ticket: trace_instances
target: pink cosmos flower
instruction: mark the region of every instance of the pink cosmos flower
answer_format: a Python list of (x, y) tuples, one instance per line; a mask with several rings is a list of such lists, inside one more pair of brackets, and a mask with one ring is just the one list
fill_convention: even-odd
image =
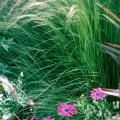
[(96, 88), (92, 90), (90, 95), (93, 100), (97, 100), (96, 101), (105, 99), (107, 96), (107, 94), (103, 92), (102, 88)]
[(45, 117), (47, 118), (43, 118), (42, 120), (54, 120), (56, 119), (49, 117)]
[(59, 104), (58, 107), (58, 114), (62, 116), (71, 117), (77, 113), (77, 109), (76, 109), (75, 105), (71, 104)]

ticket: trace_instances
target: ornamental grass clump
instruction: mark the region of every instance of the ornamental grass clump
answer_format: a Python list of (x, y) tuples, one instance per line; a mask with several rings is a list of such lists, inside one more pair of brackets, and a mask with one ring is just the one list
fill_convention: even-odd
[[(104, 111), (109, 108), (109, 104), (106, 100), (100, 101), (97, 105), (93, 105), (88, 94), (89, 94), (90, 90), (96, 86), (103, 87), (112, 88), (109, 85), (113, 87), (117, 86), (115, 78), (119, 78), (115, 71), (115, 65), (110, 63), (108, 58), (104, 59), (98, 49), (96, 49), (96, 41), (101, 43), (106, 41), (110, 42), (111, 41), (119, 42), (119, 33), (113, 29), (105, 19), (101, 18), (101, 9), (96, 5), (96, 1), (101, 1), (103, 5), (107, 5), (115, 10), (115, 6), (119, 6), (120, 1), (102, 0), (0, 0), (0, 68), (0, 72), (5, 75), (12, 80), (16, 89), (19, 99), (19, 104), (17, 104), (12, 97), (13, 104), (11, 101), (11, 96), (7, 98), (4, 105), (0, 109), (3, 108), (2, 110), (9, 108), (10, 113), (15, 113), (15, 116), (11, 115), (11, 120), (15, 117), (19, 119), (27, 118), (27, 116), (38, 116), (38, 118), (32, 117), (38, 119), (54, 119), (59, 120), (63, 119), (82, 120), (95, 120), (104, 120), (106, 116), (102, 114), (102, 118), (98, 118), (96, 114), (91, 110), (95, 107), (95, 111), (102, 111), (102, 113), (106, 113)], [(106, 98), (105, 93), (101, 93), (101, 90), (96, 90), (91, 91), (91, 98), (97, 100), (101, 100)], [(22, 83), (22, 88), (18, 89), (16, 85), (17, 81), (16, 76), (21, 72), (19, 71), (24, 71), (24, 80)], [(75, 103), (68, 110), (63, 108), (71, 105), (66, 103)], [(110, 65), (107, 65), (111, 68), (105, 71), (106, 67), (105, 61)], [(5, 106), (9, 99), (10, 101), (10, 106)], [(59, 107), (59, 105), (64, 103), (64, 107)], [(45, 116), (51, 116), (51, 118), (45, 118)], [(56, 109), (58, 104), (59, 109), (60, 110)], [(112, 14), (115, 20), (116, 17)], [(28, 109), (30, 105), (32, 108)], [(113, 81), (111, 81), (111, 74), (112, 78)], [(120, 10), (117, 9), (116, 12)]]

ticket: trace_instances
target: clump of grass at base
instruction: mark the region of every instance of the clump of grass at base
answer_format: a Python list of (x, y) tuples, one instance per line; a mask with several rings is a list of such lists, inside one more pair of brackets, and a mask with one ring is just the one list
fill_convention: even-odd
[[(7, 41), (10, 38), (12, 38), (11, 44), (7, 44), (8, 46), (7, 52), (2, 45), (1, 48), (1, 58), (2, 63), (6, 65), (9, 72), (2, 72), (11, 78), (16, 78), (19, 72), (23, 71), (25, 76), (23, 81), (24, 85), (23, 88), (30, 98), (35, 101), (35, 106), (34, 111), (31, 111), (31, 114), (42, 117), (45, 116), (52, 115), (58, 119), (61, 119), (56, 113), (57, 104), (66, 102), (75, 103), (79, 100), (81, 95), (84, 94), (85, 98), (89, 99), (89, 92), (91, 88), (98, 86), (102, 86), (102, 82), (105, 78), (105, 74), (101, 72), (103, 68), (99, 62), (100, 58), (99, 54), (96, 50), (95, 45), (96, 40), (100, 39), (100, 35), (99, 12), (98, 7), (96, 7), (95, 0), (91, 1), (90, 0), (74, 1), (69, 0), (67, 1), (60, 0), (60, 1), (55, 0), (51, 2), (44, 1), (39, 3), (39, 7), (35, 4), (29, 4), (30, 0), (26, 0), (25, 4), (19, 3), (17, 7), (8, 15), (3, 15), (5, 18), (4, 22), (3, 19), (0, 24), (0, 33), (2, 38)], [(83, 114), (86, 109), (84, 106), (80, 113), (71, 119), (80, 120), (87, 118), (85, 113), (83, 117), (79, 117)], [(90, 105), (92, 101), (88, 100), (85, 104), (85, 106)], [(91, 117), (93, 118), (95, 114), (91, 114)], [(9, 8), (13, 8), (12, 6)]]

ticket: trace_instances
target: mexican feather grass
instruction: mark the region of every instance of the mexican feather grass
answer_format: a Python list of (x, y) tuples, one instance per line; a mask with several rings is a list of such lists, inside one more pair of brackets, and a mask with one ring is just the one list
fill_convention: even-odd
[[(0, 3), (1, 7), (0, 8), (0, 61), (1, 73), (7, 76), (11, 80), (15, 83), (17, 83), (18, 76), (21, 71), (24, 73), (22, 84), (22, 88), (29, 97), (34, 103), (34, 107), (29, 111), (24, 111), (24, 107), (22, 112), (15, 111), (21, 120), (23, 116), (25, 117), (30, 115), (42, 117), (45, 116), (52, 116), (60, 120), (64, 119), (57, 115), (56, 112), (57, 105), (60, 103), (76, 103), (79, 107), (77, 115), (72, 118), (70, 118), (71, 120), (100, 119), (99, 117), (104, 120), (106, 119), (104, 114), (100, 117), (97, 113), (102, 112), (106, 110), (108, 106), (106, 101), (102, 102), (96, 106), (97, 112), (91, 112), (94, 107), (93, 103), (90, 99), (89, 94), (91, 89), (95, 87), (105, 87), (109, 84), (106, 82), (106, 74), (104, 70), (104, 60), (101, 53), (96, 47), (96, 41), (100, 42), (105, 41), (106, 38), (101, 38), (103, 36), (107, 37), (108, 33), (102, 33), (101, 31), (104, 29), (108, 29), (108, 27), (102, 28), (101, 21), (105, 24), (109, 24), (104, 21), (100, 20), (101, 10), (96, 4), (98, 0), (55, 0), (1, 0)], [(102, 2), (105, 4), (108, 2)], [(116, 35), (115, 31), (113, 34)], [(116, 37), (116, 41), (118, 40)], [(108, 80), (109, 83), (109, 77)]]

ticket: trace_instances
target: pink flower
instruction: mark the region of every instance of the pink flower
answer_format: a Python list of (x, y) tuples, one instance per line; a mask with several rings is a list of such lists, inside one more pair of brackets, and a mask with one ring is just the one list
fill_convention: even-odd
[(71, 117), (77, 113), (77, 109), (76, 109), (75, 105), (71, 104), (59, 104), (58, 107), (58, 114), (62, 116)]
[(47, 118), (43, 118), (42, 120), (54, 120), (56, 119), (49, 117), (45, 117)]
[(101, 88), (96, 88), (92, 90), (90, 95), (93, 100), (97, 100), (96, 101), (105, 99), (107, 97), (107, 93), (106, 95)]

